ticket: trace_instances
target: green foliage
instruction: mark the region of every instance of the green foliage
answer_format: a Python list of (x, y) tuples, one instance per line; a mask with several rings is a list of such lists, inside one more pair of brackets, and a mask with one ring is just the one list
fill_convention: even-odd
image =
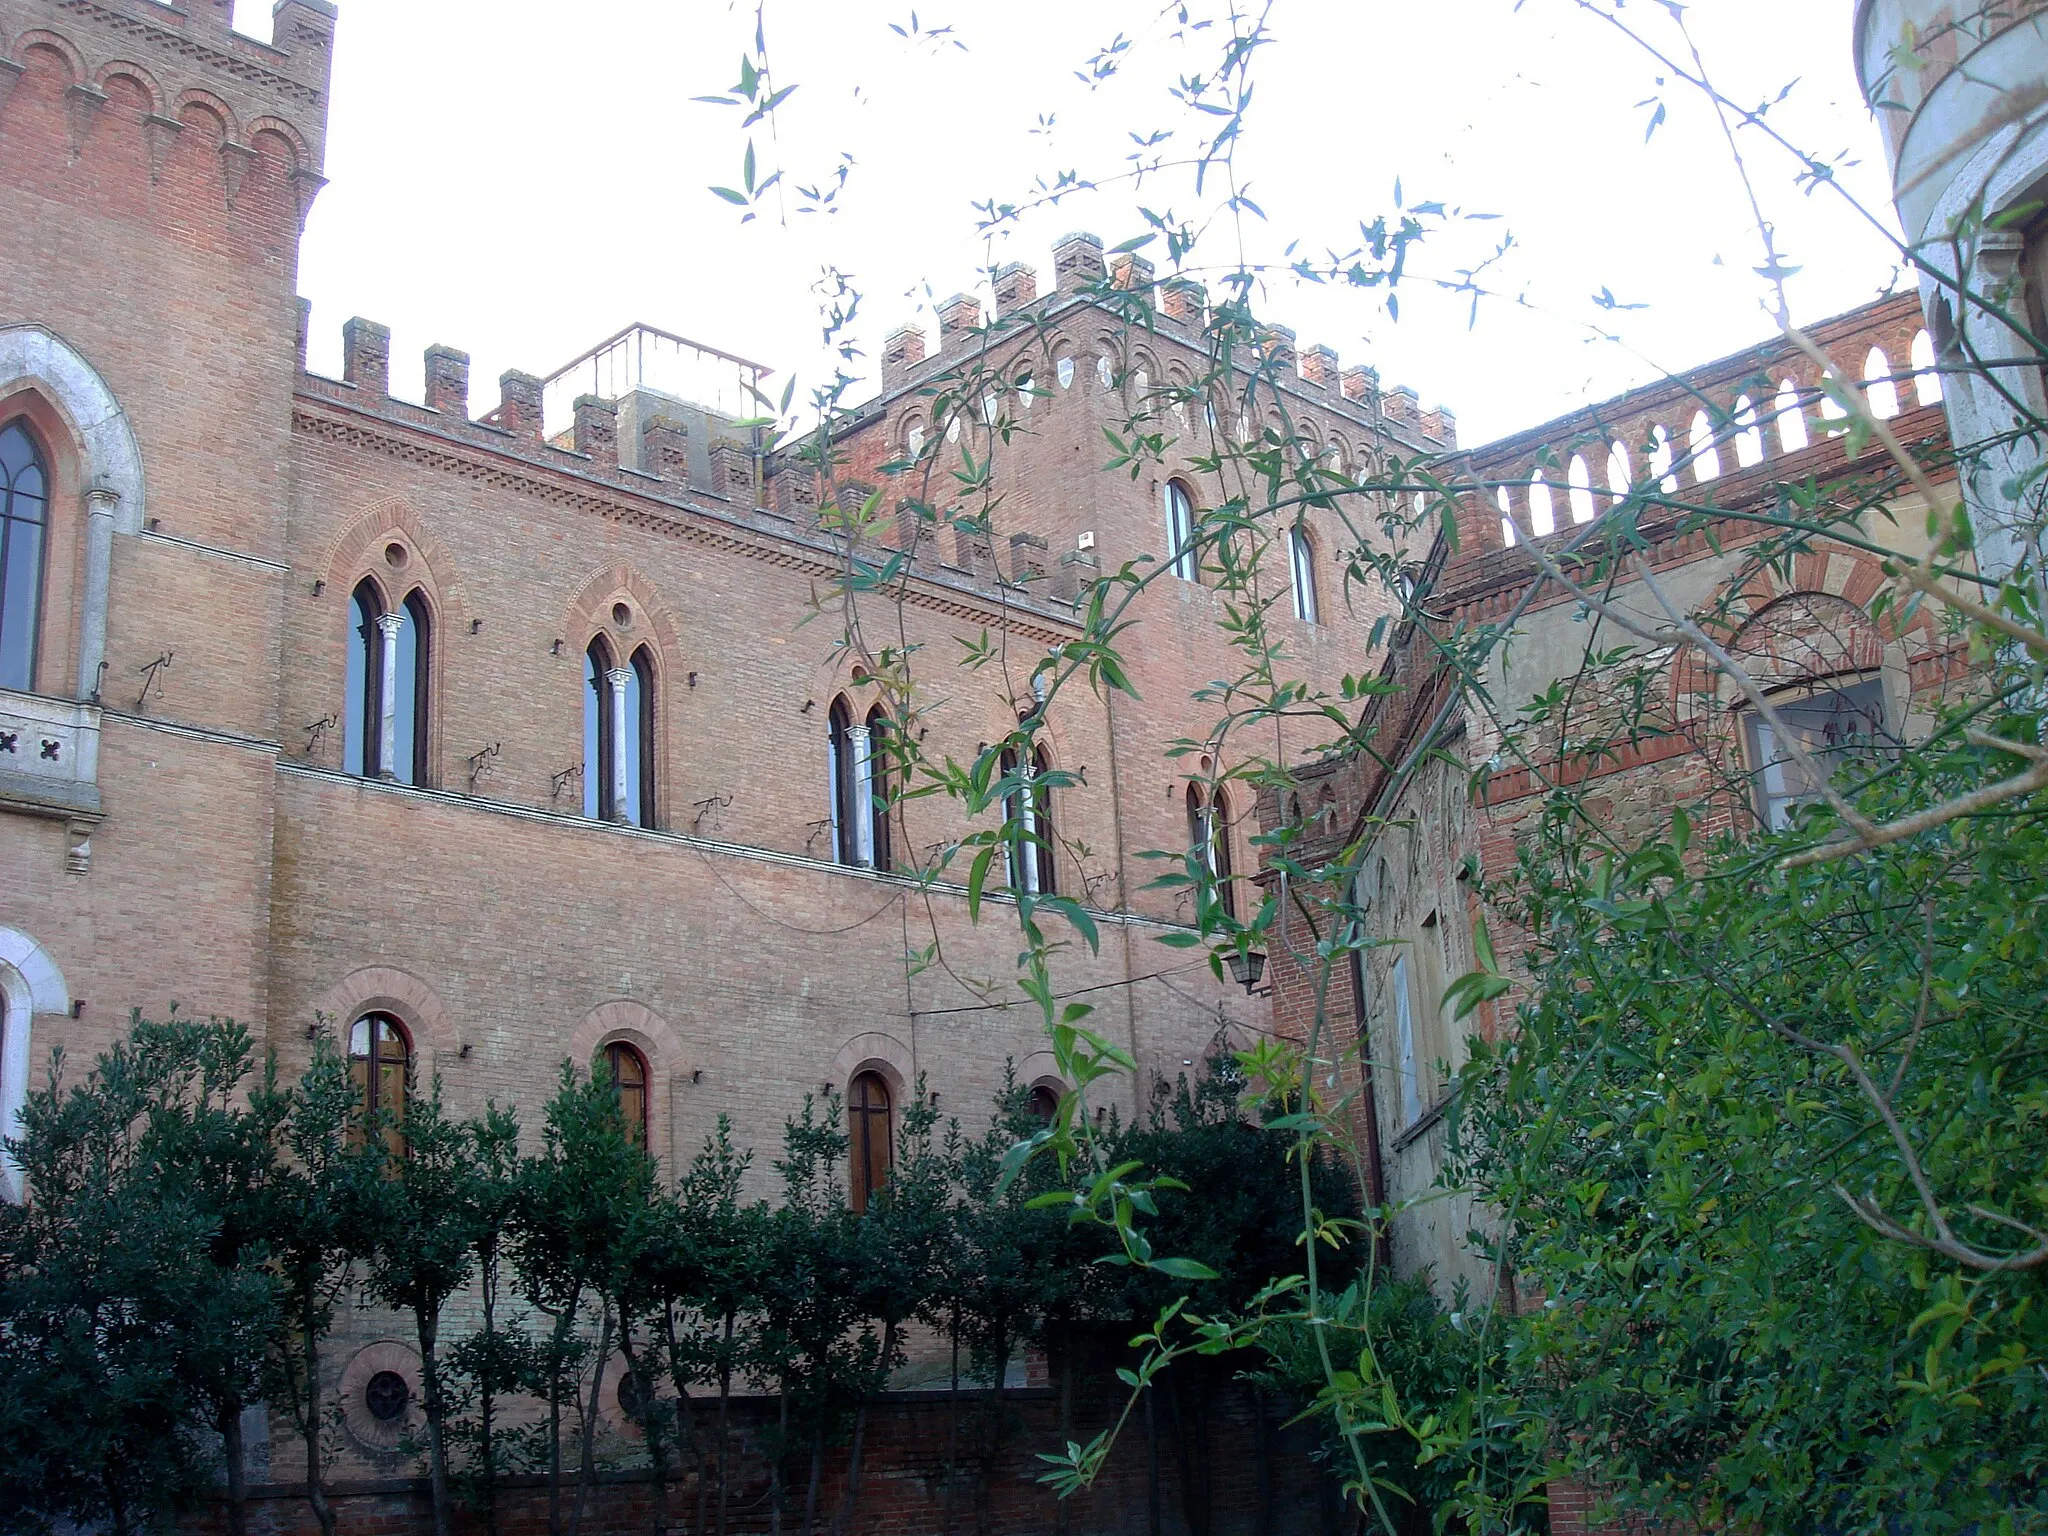
[[(1560, 1448), (1634, 1509), (1721, 1525), (1847, 1531), (2039, 1529), (2048, 1521), (2048, 1266), (1998, 1268), (2036, 1248), (2048, 1217), (2041, 1148), (2048, 1143), (2048, 824), (2035, 801), (2015, 801), (1997, 818), (1960, 820), (1852, 858), (1789, 868), (1781, 857), (1832, 833), (1825, 811), (1779, 837), (1719, 844), (1690, 867), (1679, 839), (1622, 853), (1591, 847), (1565, 816), (1529, 852), (1520, 882), (1542, 942), (1518, 1034), (1495, 1052), (1477, 1046), (1464, 1080), (1466, 1173), (1509, 1222), (1508, 1260), (1546, 1304), (1524, 1322), (1515, 1392), (1558, 1426)], [(1936, 741), (1859, 800), (1872, 817), (1959, 794), (1996, 774), (2004, 753)], [(2021, 740), (2036, 739), (2032, 717), (2008, 723)]]

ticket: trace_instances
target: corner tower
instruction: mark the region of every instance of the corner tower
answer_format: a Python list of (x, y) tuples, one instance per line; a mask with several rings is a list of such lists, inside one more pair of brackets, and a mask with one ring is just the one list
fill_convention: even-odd
[(94, 1053), (122, 1026), (128, 1004), (235, 1015), (260, 1028), (264, 1013), (273, 784), (280, 731), (276, 701), (298, 308), (294, 298), (300, 229), (321, 180), (335, 11), (325, 0), (279, 0), (269, 44), (232, 31), (230, 0), (0, 0), (0, 436), (8, 445), (0, 586), (0, 1100), (0, 1134), (9, 1134), (27, 1074), (39, 1081), (53, 1044)]

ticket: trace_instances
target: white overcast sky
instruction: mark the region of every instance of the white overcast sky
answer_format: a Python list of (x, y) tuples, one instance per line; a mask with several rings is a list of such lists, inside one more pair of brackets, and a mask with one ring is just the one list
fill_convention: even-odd
[[(1049, 280), (1051, 242), (1078, 227), (1115, 243), (1140, 231), (1135, 206), (1198, 207), (1185, 181), (1092, 192), (1031, 215), (993, 247), (976, 228), (975, 201), (1022, 199), (1037, 176), (1068, 168), (1099, 178), (1121, 168), (1132, 130), (1193, 129), (1165, 86), (1213, 65), (1214, 35), (1177, 43), (1152, 0), (766, 0), (768, 40), (779, 83), (797, 86), (760, 158), (808, 181), (850, 152), (856, 164), (837, 215), (749, 223), (706, 190), (739, 177), (738, 115), (691, 99), (729, 87), (753, 25), (752, 5), (718, 0), (341, 0), (326, 171), (329, 179), (307, 227), (299, 285), (313, 303), (313, 367), (338, 372), (340, 323), (357, 313), (392, 326), (395, 388), (417, 395), (424, 346), (441, 341), (474, 355), (474, 409), (490, 408), (502, 369), (544, 373), (638, 319), (764, 362), (808, 386), (823, 366), (812, 280), (827, 260), (854, 275), (865, 295), (859, 332), (873, 355), (883, 335), (1002, 260), (1028, 260)], [(1759, 249), (1742, 184), (1708, 107), (1568, 0), (1276, 0), (1240, 172), (1268, 219), (1246, 222), (1242, 248), (1254, 260), (1348, 244), (1402, 192), (1500, 218), (1462, 226), (1418, 255), (1426, 271), (1453, 272), (1510, 233), (1517, 245), (1489, 280), (1528, 303), (1484, 302), (1470, 327), (1466, 300), (1407, 290), (1396, 324), (1373, 295), (1270, 283), (1260, 310), (1455, 411), (1469, 446), (1766, 336)], [(1850, 67), (1850, 0), (1700, 0), (1686, 12), (1707, 63), (1732, 97), (1762, 101), (1799, 82), (1771, 120), (1803, 147), (1851, 161), (1843, 182), (1887, 220), (1881, 151)], [(1814, 320), (1877, 296), (1895, 280), (1887, 238), (1830, 190), (1808, 193), (1788, 158), (1753, 134), (1743, 141), (1758, 190), (1790, 263), (1795, 318)], [(1137, 40), (1121, 73), (1091, 91), (1072, 72), (1119, 33)], [(1624, 14), (1670, 38), (1661, 6), (1642, 0)], [(1205, 261), (1232, 260), (1238, 239), (1225, 229), (1204, 245)], [(1646, 145), (1647, 99), (1662, 95), (1669, 116)], [(261, 34), (268, 5), (242, 0), (242, 24)], [(1592, 302), (1601, 289), (1643, 309), (1604, 311)], [(1620, 330), (1625, 344), (1587, 340), (1589, 322)], [(913, 11), (930, 38), (904, 39)]]

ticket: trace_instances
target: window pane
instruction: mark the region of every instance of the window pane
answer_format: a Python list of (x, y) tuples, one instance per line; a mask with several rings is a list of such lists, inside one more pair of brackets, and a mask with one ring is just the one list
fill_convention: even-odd
[(652, 825), (651, 805), (653, 792), (651, 719), (653, 699), (651, 662), (643, 648), (635, 651), (628, 669), (624, 715), (626, 730), (624, 761), (625, 775), (620, 818), (636, 826)]
[(599, 642), (594, 642), (586, 652), (583, 765), (584, 815), (593, 819), (602, 816), (608, 807), (609, 711), (608, 657)]
[(1412, 1125), (1420, 1118), (1422, 1107), (1416, 1065), (1416, 1045), (1410, 1004), (1406, 955), (1395, 959), (1390, 981), (1396, 1040), (1402, 1121), (1403, 1126)]
[(27, 691), (32, 688), (39, 613), (43, 535), (41, 524), (13, 516), (4, 520), (4, 548), (0, 548), (0, 561), (4, 561), (4, 577), (0, 577), (0, 686)]
[(358, 587), (351, 600), (346, 664), (343, 771), (358, 775), (376, 772), (378, 761), (375, 743), (379, 724), (377, 701), (380, 679), (378, 657), (377, 604), (372, 590), (366, 585)]
[[(1852, 756), (1880, 741), (1885, 733), (1881, 680), (1869, 678), (1817, 690), (1804, 696), (1774, 698), (1771, 702), (1791, 740), (1825, 771), (1834, 773)], [(1774, 829), (1788, 825), (1798, 806), (1819, 797), (1820, 786), (1794, 756), (1791, 745), (1780, 739), (1769, 723), (1757, 715), (1750, 724), (1762, 814), (1767, 825)]]
[(398, 782), (418, 783), (417, 764), (420, 718), (419, 675), (422, 663), (419, 615), (413, 600), (409, 599), (399, 610), (399, 621), (393, 643), (396, 651), (394, 681), (395, 690), (392, 725), (394, 738), (394, 772)]

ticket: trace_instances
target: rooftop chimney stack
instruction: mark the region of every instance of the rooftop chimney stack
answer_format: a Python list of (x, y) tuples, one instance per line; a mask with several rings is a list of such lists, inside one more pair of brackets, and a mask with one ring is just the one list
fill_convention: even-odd
[(1339, 359), (1334, 350), (1319, 344), (1303, 348), (1300, 355), (1300, 374), (1305, 384), (1328, 398), (1338, 394), (1340, 376)]
[(575, 451), (589, 458), (595, 468), (615, 471), (619, 465), (618, 444), (617, 403), (595, 395), (587, 394), (576, 397), (573, 408), (572, 444)]
[(926, 339), (922, 330), (915, 326), (906, 325), (891, 333), (885, 340), (881, 361), (883, 390), (892, 390), (904, 384), (910, 372), (926, 357)]
[(1369, 406), (1375, 402), (1379, 393), (1379, 378), (1376, 368), (1361, 366), (1345, 370), (1341, 376), (1342, 393), (1345, 399)]
[(543, 437), (542, 406), (543, 381), (536, 376), (514, 370), (500, 375), (501, 403), (490, 419), (516, 438), (538, 442)]
[(366, 398), (381, 400), (389, 396), (389, 327), (356, 316), (346, 322), (343, 329), (344, 363), (344, 381), (355, 388)]
[(1166, 280), (1159, 290), (1159, 309), (1162, 314), (1182, 323), (1190, 333), (1198, 333), (1206, 322), (1206, 289), (1200, 284), (1181, 277)]
[(641, 428), (641, 444), (638, 464), (641, 472), (673, 485), (686, 486), (689, 480), (687, 429), (667, 415), (655, 414), (644, 419)]
[(1037, 297), (1037, 282), (1035, 269), (1026, 264), (1013, 262), (999, 267), (994, 274), (993, 287), (997, 315), (1002, 318), (1012, 315), (1034, 302)]
[(1099, 285), (1105, 280), (1106, 272), (1102, 243), (1099, 237), (1085, 232), (1076, 232), (1066, 236), (1054, 246), (1054, 267), (1056, 291), (1063, 295), (1078, 293)]
[(980, 327), (980, 305), (978, 300), (968, 294), (955, 294), (938, 305), (940, 329), (939, 342), (941, 352), (962, 342)]
[(425, 402), (428, 408), (444, 415), (467, 421), (469, 411), (470, 358), (468, 354), (436, 343), (427, 349), (425, 355)]
[(1297, 357), (1296, 334), (1291, 328), (1279, 325), (1268, 325), (1260, 328), (1259, 336), (1262, 355), (1281, 373), (1292, 375), (1297, 372)]
[(1152, 262), (1133, 253), (1123, 252), (1110, 258), (1109, 266), (1113, 279), (1113, 286), (1120, 290), (1136, 293), (1150, 302), (1155, 291), (1156, 271)]

